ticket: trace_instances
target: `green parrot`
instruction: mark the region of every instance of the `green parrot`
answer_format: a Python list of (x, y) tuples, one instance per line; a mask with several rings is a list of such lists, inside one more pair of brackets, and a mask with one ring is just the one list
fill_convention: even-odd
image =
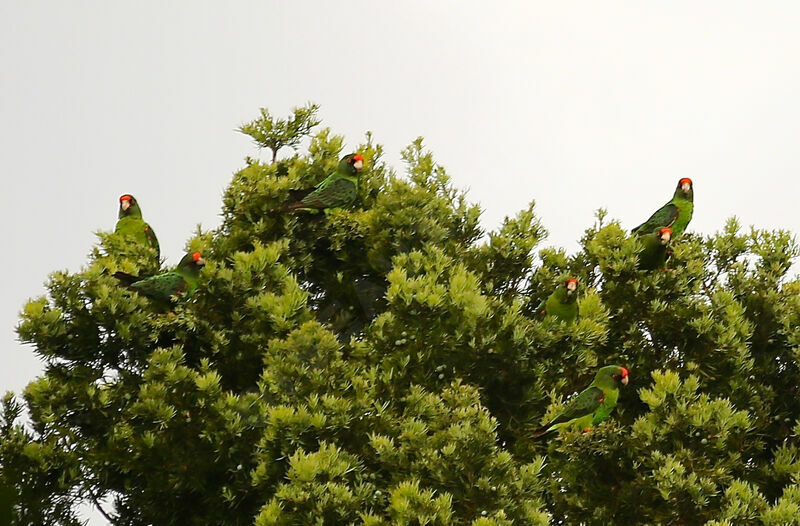
[(667, 227), (671, 228), (673, 232), (673, 237), (678, 237), (685, 231), (692, 217), (693, 209), (693, 184), (690, 178), (682, 178), (679, 181), (672, 200), (666, 204), (657, 211), (646, 221), (640, 225), (631, 230), (632, 233), (636, 233), (641, 236), (646, 236), (660, 228)]
[(148, 245), (155, 250), (157, 260), (160, 256), (160, 249), (158, 241), (154, 232), (150, 226), (142, 218), (142, 214), (137, 201), (131, 194), (124, 194), (119, 199), (120, 204), (118, 216), (118, 221), (116, 225), (115, 232), (129, 238), (133, 239), (137, 244)]
[(154, 299), (161, 303), (168, 304), (172, 296), (190, 296), (198, 286), (200, 269), (206, 264), (200, 252), (190, 252), (185, 255), (174, 270), (169, 271), (143, 279), (123, 272), (117, 272), (113, 275), (131, 289), (141, 294)]
[(554, 317), (569, 324), (573, 323), (579, 314), (577, 301), (578, 280), (574, 278), (570, 278), (557, 288), (547, 299), (542, 301), (537, 308), (537, 312), (544, 317)]
[(619, 394), (619, 385), (627, 385), (629, 380), (629, 373), (626, 368), (614, 365), (600, 368), (591, 384), (579, 394), (567, 402), (562, 411), (548, 423), (534, 432), (533, 438), (539, 438), (559, 430), (573, 428), (581, 429), (587, 432), (594, 426), (606, 419), (616, 406)]
[(341, 160), (336, 170), (313, 189), (292, 191), (293, 198), (298, 200), (293, 203), (285, 205), (281, 210), (296, 213), (303, 211), (315, 211), (329, 208), (344, 207), (351, 205), (356, 199), (358, 192), (358, 175), (363, 167), (364, 157), (355, 153), (344, 156)]
[(640, 252), (638, 258), (638, 269), (643, 270), (650, 271), (665, 267), (667, 259), (671, 256), (671, 250), (669, 247), (673, 231), (669, 228), (664, 227), (656, 230), (648, 236), (641, 236), (644, 246)]

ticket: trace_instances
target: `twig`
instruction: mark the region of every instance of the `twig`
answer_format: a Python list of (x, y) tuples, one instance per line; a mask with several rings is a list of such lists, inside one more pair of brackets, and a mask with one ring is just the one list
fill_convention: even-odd
[(89, 489), (88, 492), (94, 505), (110, 524), (114, 524), (114, 521), (110, 515), (103, 509), (94, 493)]

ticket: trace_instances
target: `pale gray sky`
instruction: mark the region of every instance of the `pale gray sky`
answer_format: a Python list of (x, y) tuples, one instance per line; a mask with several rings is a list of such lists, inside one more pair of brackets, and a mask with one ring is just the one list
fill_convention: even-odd
[(30, 349), (17, 344), (13, 327), (25, 299), (41, 294), (47, 274), (56, 269), (78, 270), (95, 241), (94, 230), (114, 228), (119, 194), (136, 194), (170, 264), (176, 263), (195, 225), (217, 226), (222, 191), (246, 155), (258, 155), (248, 138), (233, 130), (264, 106), (280, 117), (307, 100), (321, 104), (323, 121), (355, 145), (369, 129), (395, 162), (402, 147), (420, 134), (459, 186), (484, 208), (483, 224), (491, 228), (535, 198), (540, 216), (551, 233), (548, 243), (573, 249), (596, 209), (602, 206), (631, 228), (669, 199), (679, 177), (695, 180), (695, 215), (689, 230), (712, 234), (734, 213), (747, 225), (800, 231), (798, 167), (800, 159), (800, 3), (792, 2), (540, 2), (529, 1), (281, 2), (49, 2), (0, 0), (0, 173), (6, 189), (0, 196), (6, 267), (0, 303), (0, 390), (20, 391), (42, 368)]

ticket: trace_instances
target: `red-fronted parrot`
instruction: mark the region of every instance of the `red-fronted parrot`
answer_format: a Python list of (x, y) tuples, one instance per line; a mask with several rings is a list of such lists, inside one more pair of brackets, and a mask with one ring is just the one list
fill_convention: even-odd
[(173, 296), (187, 297), (195, 291), (198, 285), (200, 269), (206, 264), (200, 252), (190, 252), (183, 257), (175, 269), (157, 275), (142, 279), (123, 272), (117, 272), (113, 275), (131, 289), (142, 294), (167, 305)]
[(658, 229), (667, 227), (672, 229), (672, 237), (678, 237), (685, 231), (692, 217), (693, 209), (693, 184), (691, 179), (682, 177), (679, 181), (672, 200), (658, 210), (646, 221), (640, 225), (634, 228), (631, 232), (643, 236), (649, 235)]
[(641, 237), (644, 246), (638, 256), (638, 269), (648, 271), (664, 268), (667, 260), (671, 254), (671, 250), (669, 247), (673, 232), (670, 228), (659, 228), (649, 235)]
[(555, 290), (547, 299), (542, 301), (537, 308), (537, 313), (545, 318), (551, 317), (565, 322), (569, 324), (573, 323), (576, 319), (579, 313), (577, 301), (579, 282), (574, 278), (570, 278), (558, 286)]
[(545, 425), (534, 432), (533, 438), (538, 438), (563, 429), (580, 429), (588, 432), (591, 428), (606, 419), (614, 409), (617, 403), (620, 385), (628, 385), (629, 373), (625, 367), (611, 365), (600, 368), (591, 384), (583, 391), (569, 401), (558, 415)]
[(350, 205), (356, 200), (358, 193), (358, 176), (363, 167), (364, 159), (360, 154), (353, 153), (345, 156), (341, 159), (336, 170), (314, 188), (306, 190), (293, 190), (292, 194), (297, 201), (286, 205), (281, 210), (296, 213), (304, 211), (316, 211), (331, 208), (345, 207)]
[(119, 197), (119, 204), (118, 221), (115, 228), (115, 233), (119, 234), (136, 242), (137, 244), (149, 246), (155, 250), (157, 260), (160, 256), (160, 249), (158, 241), (154, 232), (148, 223), (143, 220), (142, 213), (137, 200), (131, 194), (125, 194)]

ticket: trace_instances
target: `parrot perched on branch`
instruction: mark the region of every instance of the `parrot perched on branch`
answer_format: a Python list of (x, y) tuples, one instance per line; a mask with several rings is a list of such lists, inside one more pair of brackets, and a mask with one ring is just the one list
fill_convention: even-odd
[(134, 240), (138, 244), (143, 245), (147, 245), (154, 249), (156, 253), (156, 259), (160, 258), (160, 249), (158, 241), (154, 232), (148, 223), (142, 219), (142, 213), (137, 200), (131, 194), (125, 194), (119, 197), (119, 206), (118, 221), (115, 228), (115, 233)]
[(314, 188), (305, 190), (292, 190), (292, 197), (298, 201), (283, 206), (281, 210), (296, 213), (303, 211), (316, 211), (331, 208), (345, 207), (351, 205), (357, 197), (358, 191), (358, 176), (363, 167), (363, 156), (354, 153), (345, 156), (341, 159), (336, 170)]
[(576, 428), (581, 429), (587, 432), (594, 426), (606, 419), (616, 406), (619, 394), (619, 386), (628, 384), (629, 378), (629, 371), (624, 367), (612, 365), (600, 368), (591, 384), (582, 392), (567, 402), (562, 411), (547, 424), (534, 431), (533, 438), (539, 438), (561, 429)]
[(640, 252), (638, 258), (638, 269), (649, 271), (665, 267), (667, 259), (670, 257), (671, 253), (669, 246), (672, 236), (673, 231), (669, 228), (664, 227), (656, 230), (648, 236), (641, 236), (644, 246)]
[(206, 264), (200, 252), (190, 252), (184, 256), (175, 269), (157, 275), (142, 279), (123, 272), (117, 272), (113, 275), (132, 290), (156, 300), (167, 305), (173, 296), (189, 296), (197, 289), (200, 269)]
[(559, 285), (553, 293), (545, 300), (541, 302), (537, 308), (537, 312), (545, 318), (552, 317), (570, 324), (574, 322), (578, 315), (577, 293), (578, 289), (578, 280), (574, 278), (569, 278), (563, 284)]
[(678, 237), (685, 231), (692, 217), (693, 209), (693, 184), (690, 178), (682, 178), (679, 181), (672, 200), (658, 210), (646, 221), (637, 227), (633, 228), (631, 232), (643, 236), (648, 235), (658, 229), (667, 227), (672, 229), (672, 237)]

